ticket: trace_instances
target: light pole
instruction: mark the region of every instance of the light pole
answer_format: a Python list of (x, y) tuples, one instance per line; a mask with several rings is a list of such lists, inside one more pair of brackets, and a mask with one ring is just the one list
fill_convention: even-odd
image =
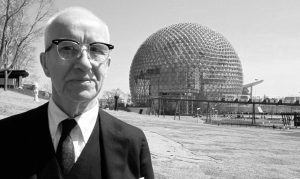
[[(251, 85), (250, 89), (251, 87), (251, 91), (250, 95), (252, 100), (253, 100), (253, 86), (255, 85)], [(254, 79), (256, 83), (259, 79)]]
[(118, 100), (120, 96), (121, 92), (120, 89), (117, 88), (114, 93), (114, 102), (115, 100), (114, 105), (114, 110), (117, 111), (118, 109)]

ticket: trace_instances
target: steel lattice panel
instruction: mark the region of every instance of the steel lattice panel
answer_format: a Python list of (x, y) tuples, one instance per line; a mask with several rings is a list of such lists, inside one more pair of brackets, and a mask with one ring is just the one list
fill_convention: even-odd
[(221, 34), (201, 25), (192, 23), (179, 23), (163, 28), (150, 36), (146, 40), (139, 48), (132, 62), (130, 72), (130, 88), (133, 102), (137, 105), (145, 105), (149, 97), (165, 95), (174, 96), (181, 96), (188, 93), (194, 95), (201, 94), (199, 95), (209, 99), (214, 99), (224, 94), (241, 94), (243, 81), (242, 67), (239, 58), (237, 54), (229, 42)]

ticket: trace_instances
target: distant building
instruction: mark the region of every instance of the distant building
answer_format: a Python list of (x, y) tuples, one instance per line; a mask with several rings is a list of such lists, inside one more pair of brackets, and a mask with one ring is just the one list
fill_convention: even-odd
[[(27, 71), (23, 70), (11, 70), (13, 71), (9, 71), (7, 72), (11, 74), (8, 77), (8, 86), (9, 88), (13, 88), (22, 87), (23, 83), (23, 78), (27, 77), (28, 75), (29, 77), (29, 73)], [(5, 74), (3, 70), (1, 73), (0, 71), (0, 87), (4, 87), (5, 81)]]

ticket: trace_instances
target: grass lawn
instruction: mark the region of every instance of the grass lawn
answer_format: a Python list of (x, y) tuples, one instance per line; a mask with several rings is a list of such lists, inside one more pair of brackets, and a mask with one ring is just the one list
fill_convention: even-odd
[(23, 112), (41, 105), (48, 101), (41, 99), (40, 98), (39, 102), (35, 102), (32, 96), (25, 95), (11, 91), (4, 91), (1, 87), (0, 89), (0, 119), (2, 117), (8, 116), (22, 112)]
[(285, 130), (256, 127), (246, 127), (223, 125), (213, 125), (201, 123), (197, 123), (197, 118), (183, 117), (179, 120), (174, 120), (173, 116), (160, 117), (141, 115), (125, 112), (108, 111), (112, 114), (127, 122), (143, 129), (147, 135), (153, 159), (154, 168), (159, 178), (250, 178), (299, 178), (300, 174), (300, 129)]

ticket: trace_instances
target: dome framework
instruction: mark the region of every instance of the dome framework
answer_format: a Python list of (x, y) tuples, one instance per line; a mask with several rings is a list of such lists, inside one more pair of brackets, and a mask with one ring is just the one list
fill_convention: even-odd
[(196, 99), (218, 99), (225, 95), (240, 95), (242, 91), (243, 76), (241, 63), (237, 54), (229, 42), (221, 34), (201, 25), (192, 23), (181, 23), (166, 27), (156, 32), (146, 39), (146, 40), (139, 48), (133, 59), (130, 70), (130, 89), (133, 103), (137, 106), (147, 106), (150, 98), (163, 96), (174, 97), (184, 97)]

